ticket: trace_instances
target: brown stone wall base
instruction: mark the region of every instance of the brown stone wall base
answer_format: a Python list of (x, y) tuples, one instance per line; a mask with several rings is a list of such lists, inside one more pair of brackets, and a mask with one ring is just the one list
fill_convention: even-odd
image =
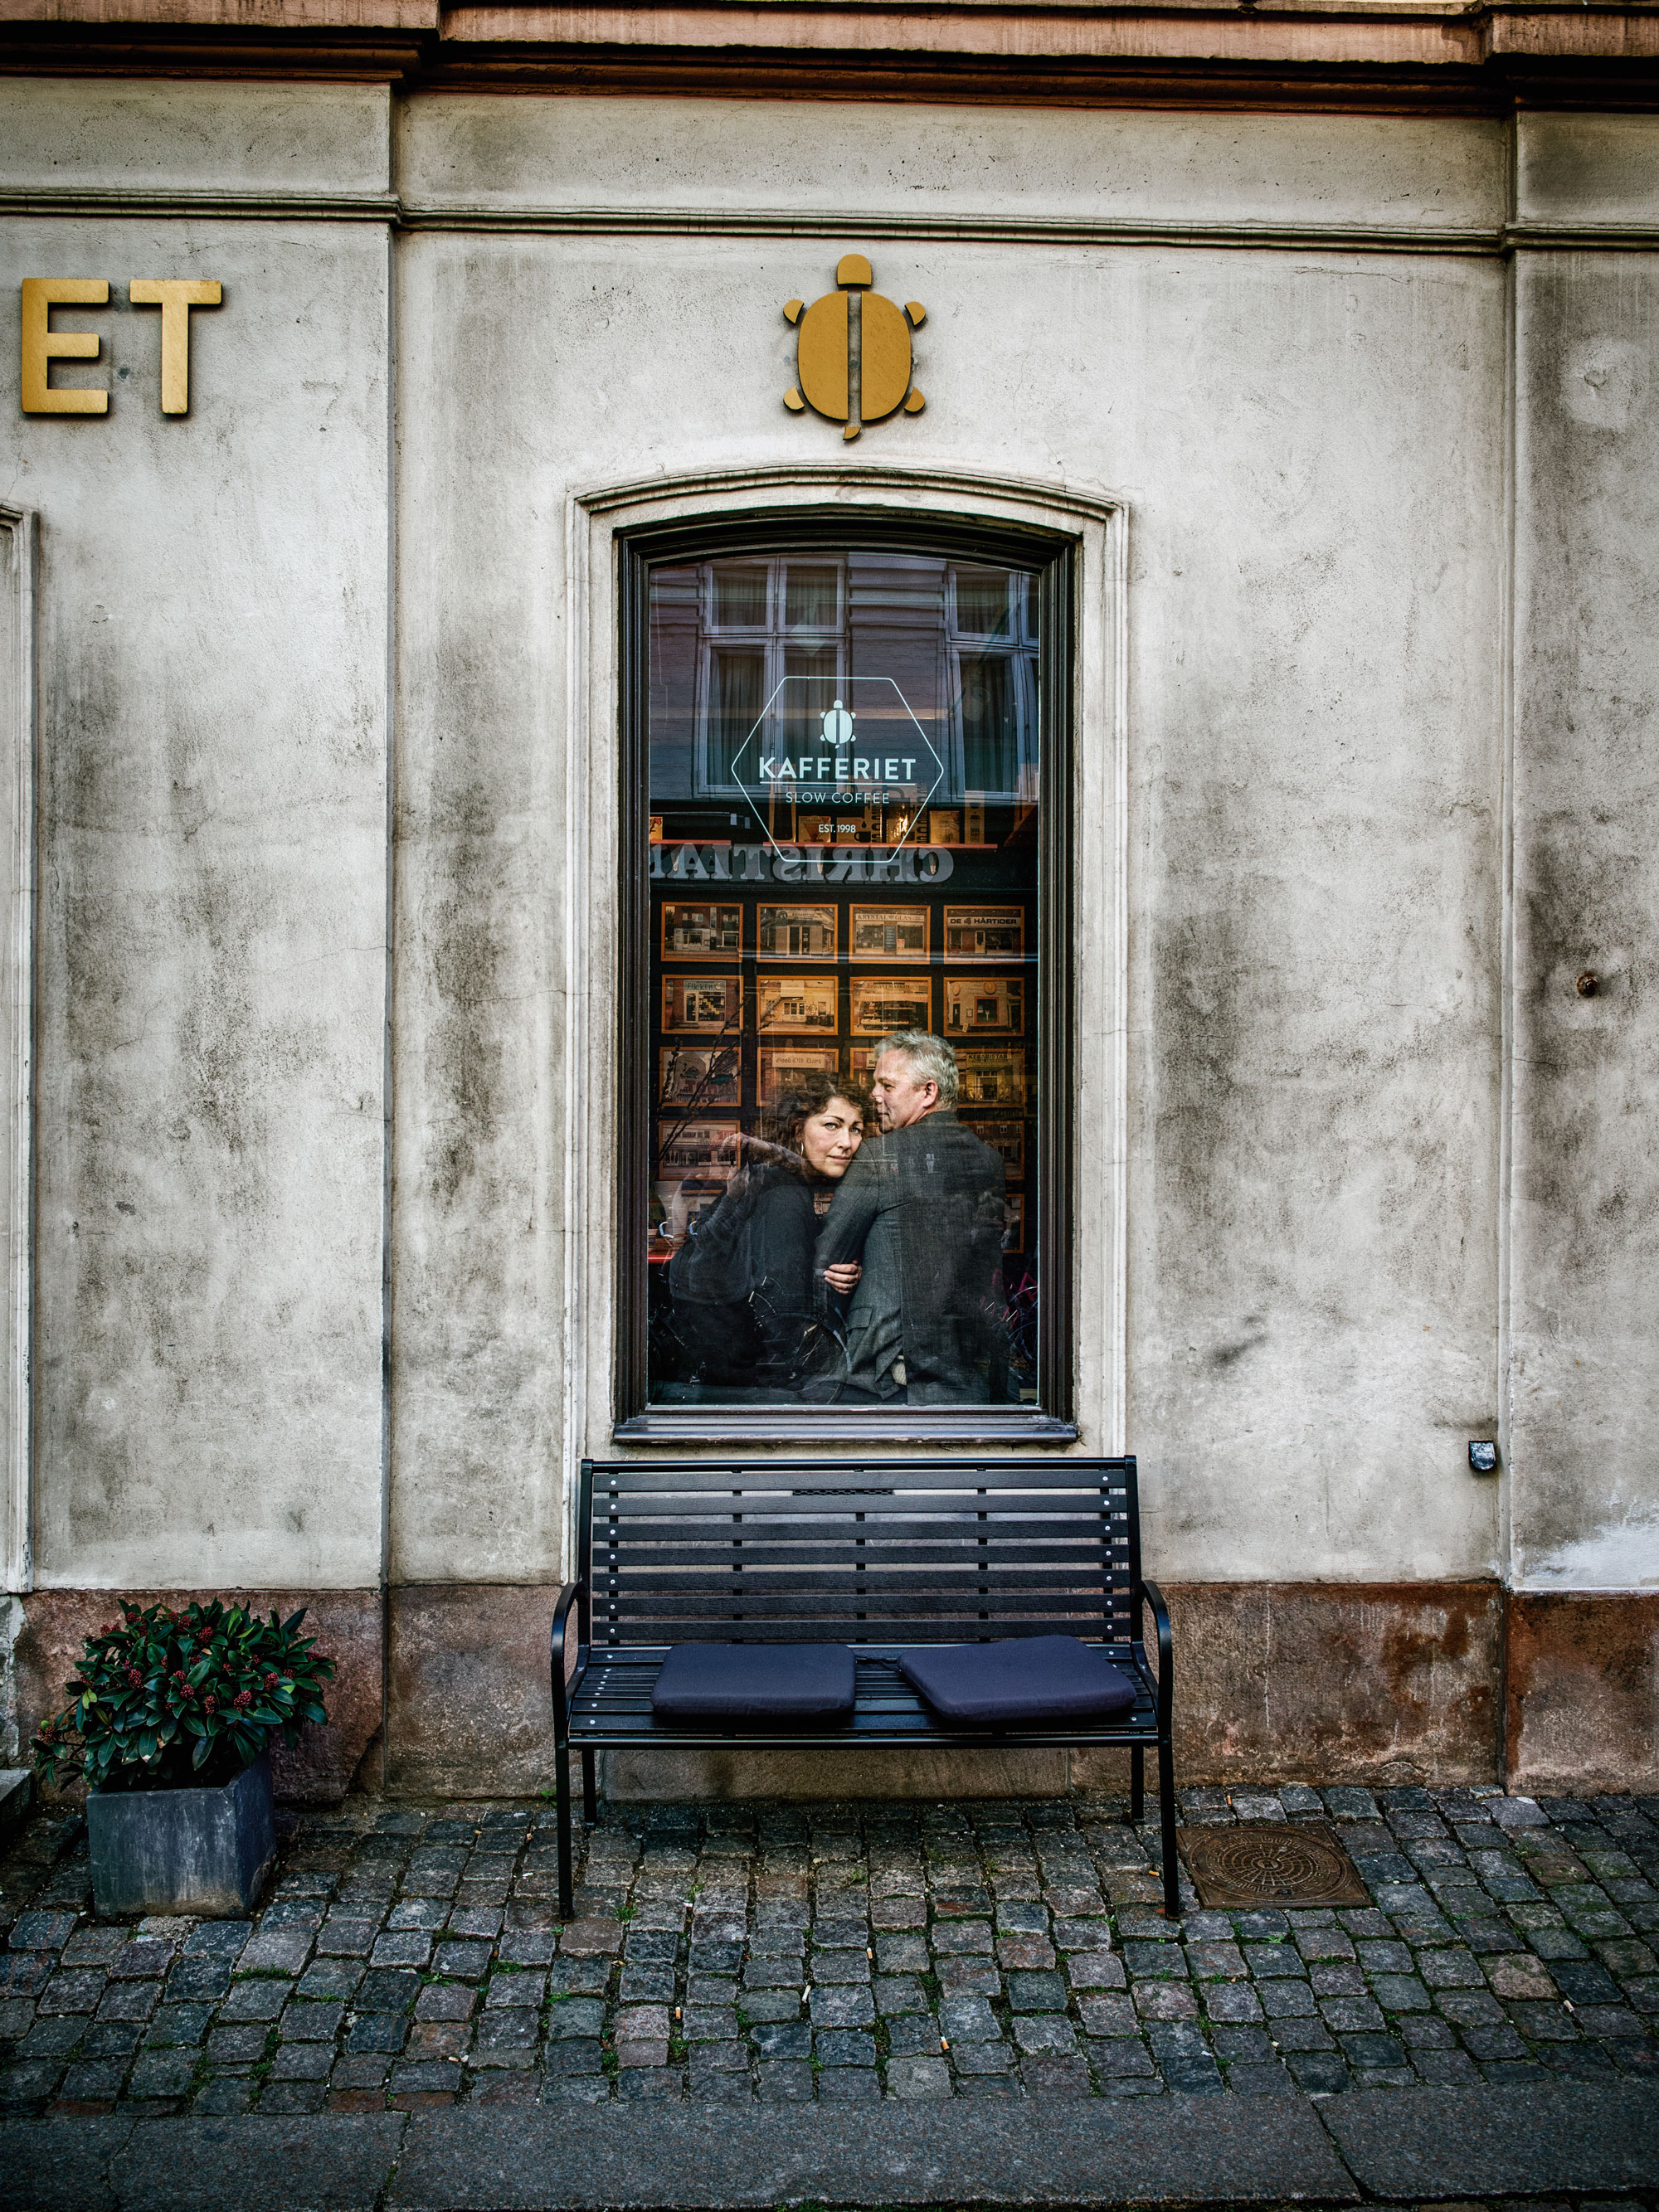
[(1575, 1796), (1601, 1791), (1659, 1790), (1659, 1594), (1581, 1595), (1516, 1592), (1508, 1598), (1508, 1662), (1506, 1688), (1506, 1747), (1511, 1789)]
[(1499, 1779), (1497, 1702), (1502, 1623), (1502, 1593), (1496, 1581), (1439, 1583), (1338, 1584), (1267, 1583), (1164, 1584), (1175, 1631), (1176, 1773), (1182, 1783), (1225, 1784), (1297, 1779), (1385, 1784), (1493, 1783)]
[[(1504, 1638), (1509, 1637), (1504, 1740), (1510, 1788), (1545, 1791), (1659, 1789), (1659, 1595), (1503, 1595), (1494, 1582), (1437, 1584), (1166, 1584), (1176, 1633), (1176, 1774), (1182, 1784), (1304, 1780), (1449, 1784), (1500, 1780), (1498, 1693)], [(380, 1751), (380, 1599), (371, 1590), (222, 1592), (283, 1614), (301, 1605), (341, 1669), (329, 1700), (331, 1723), (276, 1760), (280, 1793), (291, 1802), (333, 1802), (363, 1765), (365, 1783), (407, 1796), (532, 1796), (552, 1787), (551, 1731), (546, 1673), (552, 1586), (405, 1586), (391, 1593), (387, 1742)], [(775, 1753), (616, 1754), (605, 1785), (616, 1799), (738, 1796), (941, 1798), (1048, 1794), (1073, 1786), (1121, 1792), (1128, 1784), (1127, 1754), (885, 1751)], [(111, 1617), (115, 1592), (49, 1590), (26, 1596), (14, 1658), (22, 1741), (61, 1705), (85, 1634)], [(192, 1593), (124, 1593), (140, 1601)]]
[[(1496, 1583), (1377, 1585), (1166, 1584), (1176, 1633), (1176, 1775), (1183, 1782), (1252, 1783), (1277, 1778), (1388, 1782), (1494, 1782), (1498, 1778), (1497, 1697), (1501, 1606)], [(388, 1785), (406, 1795), (531, 1794), (552, 1784), (546, 1656), (553, 1588), (448, 1585), (403, 1587), (392, 1592)], [(611, 1754), (605, 1785), (614, 1798), (896, 1796), (914, 1799), (1052, 1793), (1073, 1786), (1126, 1790), (1129, 1764), (1124, 1753), (734, 1752)]]
[(388, 1711), (387, 1789), (405, 1796), (533, 1795), (553, 1785), (552, 1734), (549, 1673), (549, 1636), (556, 1586), (404, 1585), (391, 1591)]
[(22, 1757), (38, 1726), (66, 1703), (65, 1685), (76, 1668), (85, 1637), (117, 1618), (120, 1599), (143, 1606), (164, 1600), (174, 1607), (213, 1595), (267, 1615), (274, 1607), (283, 1619), (303, 1606), (307, 1610), (306, 1629), (337, 1662), (337, 1674), (325, 1698), (331, 1722), (321, 1729), (307, 1729), (294, 1750), (277, 1746), (271, 1762), (278, 1799), (296, 1803), (333, 1803), (344, 1795), (381, 1720), (380, 1598), (375, 1590), (204, 1590), (167, 1591), (46, 1589), (22, 1597), (23, 1625), (14, 1654)]

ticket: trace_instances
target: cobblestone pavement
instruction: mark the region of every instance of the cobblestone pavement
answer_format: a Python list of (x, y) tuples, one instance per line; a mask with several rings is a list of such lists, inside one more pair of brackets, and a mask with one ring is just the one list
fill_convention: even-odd
[(523, 1802), (418, 1807), (359, 1798), (289, 1828), (276, 1877), (252, 1921), (104, 1923), (92, 1917), (83, 1830), (77, 1817), (37, 1814), (0, 1869), (0, 2111), (56, 2113), (304, 2113), (475, 2103), (1146, 2096), (1177, 2093), (1328, 2094), (1356, 2087), (1659, 2075), (1659, 1798), (1534, 1802), (1488, 1791), (1285, 1787), (1277, 1792), (1183, 1791), (1185, 1820), (1331, 1820), (1364, 1875), (1372, 1903), (1363, 1910), (1200, 1911), (1189, 1889), (1178, 1923), (1157, 1911), (1156, 1828), (1130, 1829), (1117, 1801), (614, 1808), (587, 1839), (574, 1921), (559, 1924), (551, 1807)]

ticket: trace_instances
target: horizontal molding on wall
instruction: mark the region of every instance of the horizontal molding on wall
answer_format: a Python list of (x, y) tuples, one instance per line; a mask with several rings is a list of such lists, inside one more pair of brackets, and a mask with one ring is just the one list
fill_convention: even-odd
[(396, 194), (314, 193), (277, 190), (252, 191), (151, 188), (136, 190), (68, 185), (47, 188), (0, 189), (0, 215), (160, 219), (193, 219), (206, 216), (222, 219), (268, 221), (343, 221), (397, 224), (402, 220), (402, 206)]
[(1294, 223), (969, 215), (679, 209), (536, 209), (406, 204), (401, 227), (412, 230), (511, 231), (563, 234), (842, 237), (1060, 246), (1186, 246), (1261, 250), (1501, 255), (1516, 249), (1651, 250), (1659, 246), (1659, 224), (1482, 227)]
[(1238, 250), (1500, 256), (1516, 251), (1652, 251), (1659, 247), (1659, 224), (1517, 222), (1498, 227), (1279, 222), (1164, 219), (684, 207), (550, 207), (406, 203), (396, 194), (64, 186), (0, 189), (0, 216), (19, 216), (373, 222), (404, 230), (586, 236), (799, 237), (1076, 246), (1182, 246)]

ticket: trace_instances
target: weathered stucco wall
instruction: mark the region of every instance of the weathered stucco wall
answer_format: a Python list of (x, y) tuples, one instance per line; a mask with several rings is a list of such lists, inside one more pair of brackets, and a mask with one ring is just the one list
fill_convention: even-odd
[(276, 213), (285, 197), (386, 194), (390, 185), (390, 92), (384, 87), (315, 84), (298, 87), (276, 82), (186, 84), (151, 78), (131, 82), (83, 76), (53, 78), (0, 78), (0, 184), (18, 190), (79, 189), (134, 196), (172, 189), (270, 196)]
[(1054, 109), (840, 101), (817, 107), (783, 99), (731, 103), (692, 98), (602, 96), (524, 99), (445, 91), (398, 104), (396, 183), (408, 204), (426, 210), (659, 210), (685, 218), (747, 211), (907, 220), (921, 233), (932, 222), (1115, 220), (1298, 227), (1348, 223), (1427, 233), (1460, 225), (1495, 226), (1505, 214), (1505, 131), (1498, 122), (1474, 118), (1139, 112), (1122, 107)]
[[(1651, 1132), (1659, 1080), (1659, 863), (1652, 829), (1659, 801), (1659, 263), (1652, 254), (1574, 252), (1524, 260), (1516, 276), (1517, 391), (1515, 865), (1513, 1350), (1509, 1443), (1512, 1575), (1528, 1590), (1659, 1590), (1659, 1166)], [(1528, 120), (1522, 215), (1567, 222), (1659, 216), (1659, 118), (1590, 120), (1581, 132)], [(1594, 996), (1578, 995), (1580, 975), (1598, 978)]]
[[(111, 308), (57, 319), (104, 333), (112, 409), (105, 420), (12, 419), (3, 495), (42, 514), (37, 1558), (44, 1585), (337, 1590), (349, 1621), (356, 1746), (379, 1668), (389, 1669), (388, 1772), (397, 1787), (532, 1786), (546, 1758), (537, 1645), (564, 1554), (567, 1466), (608, 1424), (577, 1388), (592, 1303), (566, 1281), (564, 1148), (599, 1069), (565, 1048), (575, 1000), (609, 985), (571, 964), (565, 743), (586, 644), (570, 635), (574, 492), (605, 483), (843, 455), (836, 430), (781, 407), (794, 368), (781, 302), (827, 287), (842, 246), (867, 246), (881, 289), (929, 306), (917, 350), (927, 411), (867, 432), (855, 457), (1109, 492), (1127, 506), (1127, 696), (1129, 973), (1127, 1441), (1141, 1455), (1149, 1567), (1177, 1588), (1190, 1654), (1183, 1771), (1476, 1774), (1499, 1755), (1552, 1775), (1603, 1650), (1621, 1654), (1583, 1774), (1639, 1767), (1655, 1666), (1651, 1610), (1538, 1613), (1500, 1715), (1501, 1577), (1543, 1593), (1659, 1587), (1652, 1247), (1650, 734), (1659, 675), (1651, 563), (1659, 445), (1652, 254), (1446, 252), (1503, 220), (1631, 223), (1659, 217), (1659, 126), (1640, 116), (1486, 121), (457, 95), (64, 81), (0, 86), (0, 185), (195, 196), (193, 215), (59, 213), (6, 221), (0, 357), (16, 362), (18, 276), (106, 274)], [(131, 275), (216, 276), (225, 305), (192, 318), (192, 413), (157, 411), (157, 317), (125, 307)], [(1270, 1712), (1255, 1693), (1285, 1622), (1314, 1656)], [(392, 185), (415, 225), (301, 219), (309, 195), (362, 216)], [(1109, 221), (1233, 229), (1231, 243), (1088, 236)], [(1106, 1160), (1080, 1163), (1079, 1237), (1101, 1233)], [(615, 732), (577, 731), (580, 777), (615, 775)], [(1473, 1477), (1466, 1441), (1498, 1433), (1504, 1474)], [(1081, 1356), (1098, 1373), (1115, 1353), (1085, 1303)], [(1390, 251), (1350, 251), (1340, 226), (1396, 227)], [(229, 221), (214, 195), (262, 196), (263, 220)], [(1081, 957), (1102, 958), (1105, 915), (1088, 912)]]
[[(1175, 1577), (1462, 1577), (1496, 1571), (1496, 1492), (1469, 1476), (1465, 1444), (1496, 1424), (1504, 303), (1502, 267), (1480, 259), (929, 241), (873, 246), (878, 285), (930, 309), (918, 349), (927, 413), (866, 434), (857, 458), (1110, 489), (1129, 505), (1132, 997), (1130, 1409), (1159, 1570)], [(599, 1073), (561, 1066), (540, 994), (557, 986), (560, 866), (567, 501), (574, 489), (665, 473), (836, 456), (838, 434), (779, 404), (793, 374), (781, 301), (830, 282), (834, 250), (814, 240), (434, 234), (401, 248), (400, 799), (394, 1577), (552, 1574), (560, 1530), (549, 1494), (547, 1332), (557, 1252), (540, 1223), (567, 1097)], [(667, 174), (670, 118), (623, 102), (431, 98), (404, 112), (399, 186), (421, 205), (566, 204), (576, 182), (627, 204), (726, 203), (741, 177), (770, 204), (951, 205), (961, 174), (952, 118), (838, 111), (827, 151), (781, 106), (717, 118), (687, 103), (688, 144)], [(1028, 220), (1071, 212), (1091, 163), (1098, 203), (1212, 214), (1238, 177), (1247, 208), (1311, 222), (1380, 204), (1485, 220), (1502, 148), (1485, 125), (1391, 134), (1372, 124), (969, 115), (959, 131), (1006, 182), (1003, 209)], [(1103, 1214), (1105, 1161), (1081, 1163), (1079, 1234)], [(613, 732), (586, 732), (585, 774), (615, 775)], [(1105, 1361), (1097, 1311), (1084, 1311), (1083, 1360)]]
[[(5, 222), (0, 358), (18, 361), (19, 277), (80, 274), (111, 279), (109, 309), (57, 312), (58, 324), (102, 333), (103, 363), (56, 370), (58, 383), (108, 382), (106, 417), (16, 416), (8, 425), (7, 495), (41, 513), (36, 1565), (45, 1584), (373, 1586), (380, 1548), (388, 420), (386, 238), (372, 228), (143, 218)], [(93, 122), (77, 134), (62, 88), (37, 112), (18, 87), (36, 131), (0, 138), (48, 185), (63, 148), (141, 185), (178, 172), (240, 187), (291, 181), (307, 117), (329, 123), (300, 173), (374, 172), (372, 101), (305, 99), (236, 89), (77, 88)], [(132, 276), (217, 277), (224, 304), (192, 315), (190, 415), (159, 412), (159, 315), (126, 306)]]

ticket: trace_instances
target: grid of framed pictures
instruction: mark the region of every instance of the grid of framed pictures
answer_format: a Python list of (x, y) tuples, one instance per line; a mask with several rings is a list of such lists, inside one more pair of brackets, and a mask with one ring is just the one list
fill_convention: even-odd
[(718, 902), (684, 899), (674, 884), (653, 883), (654, 1009), (653, 1245), (672, 1245), (726, 1186), (741, 1129), (752, 1131), (792, 1084), (807, 1072), (842, 1077), (867, 1093), (884, 1036), (904, 1028), (934, 1031), (957, 1048), (961, 1120), (1001, 1158), (1007, 1188), (1006, 1251), (1025, 1250), (1025, 1194), (1035, 1181), (1034, 1041), (1028, 1032), (1028, 1000), (1034, 933), (1030, 898), (1007, 896), (979, 902), (909, 886), (880, 903), (860, 898), (787, 898), (779, 885), (732, 886)]

